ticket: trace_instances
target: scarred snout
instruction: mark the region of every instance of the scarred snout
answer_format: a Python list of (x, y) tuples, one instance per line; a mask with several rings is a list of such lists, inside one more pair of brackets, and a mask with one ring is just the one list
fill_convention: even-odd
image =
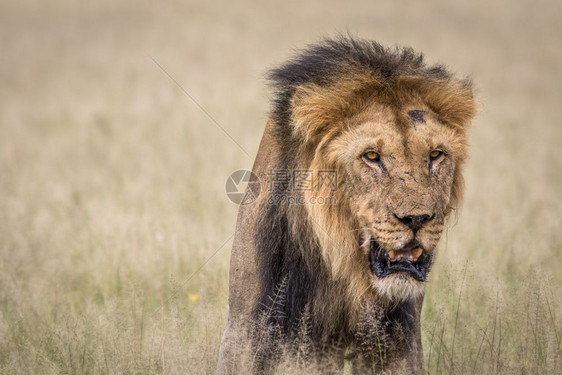
[(400, 222), (405, 225), (412, 230), (414, 234), (435, 217), (434, 213), (410, 214), (394, 213), (394, 217)]

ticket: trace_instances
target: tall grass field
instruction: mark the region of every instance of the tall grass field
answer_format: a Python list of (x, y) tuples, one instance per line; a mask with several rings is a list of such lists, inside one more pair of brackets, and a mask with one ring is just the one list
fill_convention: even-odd
[(451, 221), (440, 242), (437, 259), (428, 281), (422, 320), (425, 370), (429, 374), (562, 374), (562, 35), (560, 31), (561, 1), (354, 1), (267, 2), (247, 1), (100, 1), (96, 2), (4, 0), (0, 4), (0, 374), (212, 374), (215, 370), (220, 340), (228, 312), (228, 266), (238, 207), (227, 198), (224, 184), (232, 171), (251, 168), (270, 107), (265, 73), (291, 56), (295, 49), (341, 32), (378, 41), (386, 45), (407, 45), (424, 52), (429, 62), (445, 62), (456, 74), (473, 76), (481, 109), (470, 131), (470, 159), (466, 168), (466, 190), (463, 208)]

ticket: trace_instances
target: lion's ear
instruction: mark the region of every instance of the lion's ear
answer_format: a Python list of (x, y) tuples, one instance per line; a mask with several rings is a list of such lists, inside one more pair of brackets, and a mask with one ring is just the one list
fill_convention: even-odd
[(424, 97), (424, 101), (439, 117), (440, 121), (451, 126), (462, 128), (470, 124), (477, 111), (477, 106), (471, 81), (468, 79), (452, 79), (444, 81), (437, 81), (425, 84), (421, 91)]
[(378, 80), (372, 75), (368, 73), (351, 74), (349, 79), (332, 84), (320, 85), (313, 83), (298, 86), (293, 94), (291, 102), (292, 124), (294, 133), (303, 137), (305, 142), (313, 140), (335, 124), (341, 123), (346, 117), (358, 111), (379, 84)]

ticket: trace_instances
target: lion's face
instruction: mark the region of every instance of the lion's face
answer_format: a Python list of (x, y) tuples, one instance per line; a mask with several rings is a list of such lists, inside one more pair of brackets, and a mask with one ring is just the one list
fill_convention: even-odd
[[(356, 286), (366, 282), (380, 295), (392, 300), (413, 298), (422, 293), (435, 248), (443, 231), (445, 220), (456, 200), (461, 181), (457, 169), (464, 158), (465, 140), (463, 135), (438, 121), (437, 116), (428, 108), (421, 104), (412, 103), (397, 111), (380, 104), (374, 104), (358, 114), (346, 120), (342, 131), (326, 139), (326, 143), (316, 151), (313, 165), (330, 166), (338, 171), (340, 182), (337, 194), (340, 202), (339, 212), (349, 212), (348, 225), (339, 224), (340, 232), (344, 226), (351, 234), (338, 233), (338, 238), (355, 238), (355, 249), (345, 246), (346, 250), (330, 248), (349, 259), (347, 266)], [(326, 221), (335, 218), (327, 212), (334, 207), (309, 207), (314, 219), (330, 227)], [(327, 254), (328, 261), (333, 261), (339, 255)], [(355, 254), (341, 254), (341, 251), (355, 252)], [(332, 237), (337, 229), (332, 225)]]

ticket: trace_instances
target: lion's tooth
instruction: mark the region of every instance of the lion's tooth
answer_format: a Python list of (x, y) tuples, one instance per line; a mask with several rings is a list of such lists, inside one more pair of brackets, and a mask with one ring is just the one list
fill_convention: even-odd
[(395, 257), (395, 252), (396, 251), (392, 250), (390, 251), (389, 252), (389, 257), (392, 261)]
[(415, 259), (419, 258), (419, 257), (422, 253), (423, 250), (419, 247), (415, 249), (412, 252), (413, 258)]

